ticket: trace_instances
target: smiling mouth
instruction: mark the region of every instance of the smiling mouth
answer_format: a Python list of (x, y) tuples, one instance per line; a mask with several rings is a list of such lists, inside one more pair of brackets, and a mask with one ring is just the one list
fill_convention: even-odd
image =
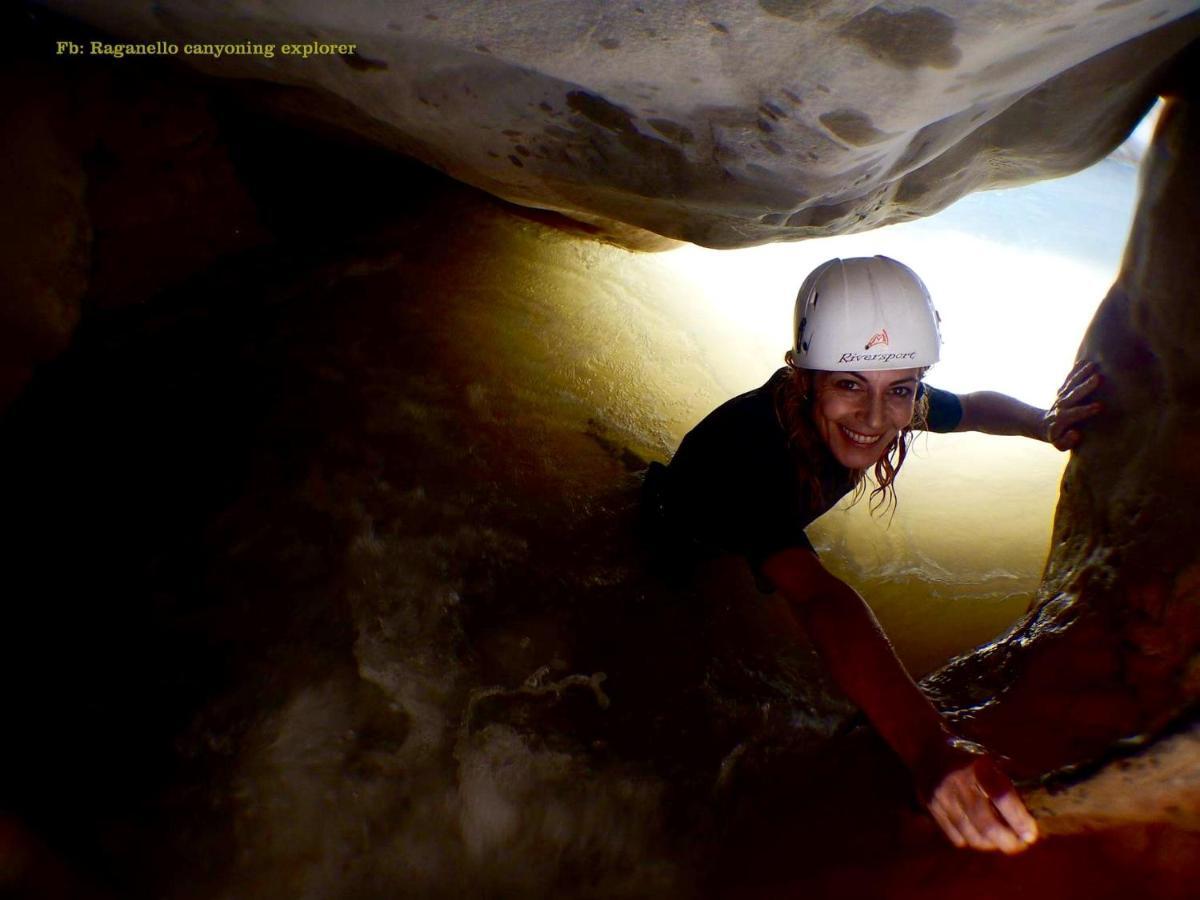
[(856, 446), (861, 447), (867, 447), (876, 444), (883, 435), (873, 435), (862, 434), (851, 430), (840, 424), (839, 427), (845, 437)]

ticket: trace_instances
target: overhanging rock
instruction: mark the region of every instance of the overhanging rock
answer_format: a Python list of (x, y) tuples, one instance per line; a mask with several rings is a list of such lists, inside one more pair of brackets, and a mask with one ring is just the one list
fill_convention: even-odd
[[(630, 235), (630, 226), (713, 247), (732, 247), (862, 230), (935, 212), (971, 190), (1012, 185), (1078, 170), (1113, 150), (1153, 101), (1162, 69), (1200, 30), (1196, 2), (983, 2), (874, 3), (850, 0), (816, 3), (770, 0), (733, 6), (700, 2), (616, 5), (602, 2), (485, 4), (463, 0), (433, 4), (384, 5), (357, 0), (331, 5), (313, 0), (212, 5), (173, 0), (156, 3), (52, 0), (48, 5), (130, 41), (167, 41), (178, 46), (178, 57), (206, 72), (304, 89), (286, 103), (295, 110), (410, 155), (507, 200), (568, 214)], [(355, 44), (354, 54), (283, 55), (282, 44)], [(213, 49), (188, 52), (188, 44), (229, 45), (218, 60)]]

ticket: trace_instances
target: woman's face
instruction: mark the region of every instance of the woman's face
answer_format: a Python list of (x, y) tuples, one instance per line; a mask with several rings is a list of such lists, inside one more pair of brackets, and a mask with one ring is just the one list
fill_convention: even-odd
[(849, 469), (868, 469), (876, 463), (900, 431), (911, 422), (921, 369), (914, 369), (853, 372), (817, 372), (813, 374), (812, 416), (819, 433), (837, 461)]

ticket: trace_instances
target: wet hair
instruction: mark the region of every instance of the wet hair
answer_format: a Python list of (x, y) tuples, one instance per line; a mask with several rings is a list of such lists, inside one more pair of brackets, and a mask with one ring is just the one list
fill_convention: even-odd
[[(787, 436), (789, 447), (801, 476), (801, 489), (812, 508), (821, 508), (825, 506), (820, 474), (827, 464), (837, 464), (818, 431), (812, 417), (814, 372), (797, 367), (790, 350), (785, 355), (787, 369), (776, 385), (773, 397), (777, 416)], [(894, 480), (905, 460), (914, 430), (926, 428), (928, 413), (928, 396), (922, 395), (915, 404), (913, 418), (890, 443), (874, 466), (871, 475), (875, 485), (870, 494), (870, 510), (872, 514), (881, 511), (894, 511), (897, 503)], [(864, 469), (850, 469), (855, 491), (850, 505), (858, 502), (867, 490), (868, 472)], [(922, 368), (919, 377), (923, 377), (927, 368)]]

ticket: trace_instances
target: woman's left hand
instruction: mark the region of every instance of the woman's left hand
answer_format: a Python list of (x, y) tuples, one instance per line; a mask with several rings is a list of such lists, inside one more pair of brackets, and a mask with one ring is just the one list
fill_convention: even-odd
[(1076, 364), (1058, 391), (1056, 400), (1043, 418), (1044, 439), (1062, 452), (1079, 446), (1082, 438), (1077, 426), (1102, 411), (1102, 404), (1090, 399), (1103, 381), (1095, 363), (1085, 360)]

